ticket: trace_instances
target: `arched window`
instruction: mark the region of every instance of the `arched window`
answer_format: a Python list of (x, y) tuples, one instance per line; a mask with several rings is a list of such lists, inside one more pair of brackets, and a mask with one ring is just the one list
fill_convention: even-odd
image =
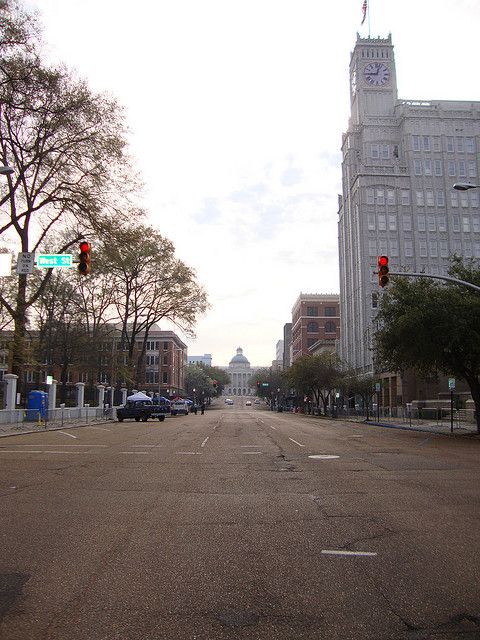
[(319, 328), (318, 323), (316, 322), (309, 322), (307, 325), (307, 332), (318, 332)]
[(325, 324), (325, 332), (328, 333), (336, 333), (336, 326), (335, 322), (331, 321), (327, 321)]

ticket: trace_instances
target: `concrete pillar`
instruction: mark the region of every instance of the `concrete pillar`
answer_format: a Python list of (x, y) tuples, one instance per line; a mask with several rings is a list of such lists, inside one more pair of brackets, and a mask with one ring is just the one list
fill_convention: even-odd
[(14, 374), (5, 374), (4, 377), (6, 384), (5, 401), (6, 409), (11, 410), (15, 410), (16, 406), (16, 392), (17, 386), (18, 376)]
[(114, 406), (114, 395), (115, 389), (113, 386), (109, 388), (108, 392), (108, 396), (109, 406), (112, 407)]
[(126, 388), (121, 388), (122, 400), (122, 404), (124, 405), (126, 404), (126, 400), (128, 391)]
[(83, 408), (84, 404), (84, 399), (85, 383), (79, 382), (77, 384), (76, 382), (77, 392), (77, 407), (79, 408)]
[(56, 408), (56, 396), (58, 380), (52, 380), (52, 383), (48, 385), (48, 410), (52, 410)]
[(98, 395), (98, 408), (102, 408), (103, 410), (104, 403), (104, 399), (105, 389), (104, 385), (97, 385)]

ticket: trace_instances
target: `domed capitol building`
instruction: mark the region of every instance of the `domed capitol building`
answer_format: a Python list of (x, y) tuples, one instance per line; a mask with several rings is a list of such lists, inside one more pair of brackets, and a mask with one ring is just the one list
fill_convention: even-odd
[(223, 395), (234, 396), (246, 396), (255, 394), (255, 389), (249, 386), (249, 381), (261, 367), (251, 367), (250, 363), (247, 358), (243, 355), (243, 349), (238, 347), (235, 355), (231, 360), (228, 367), (221, 367), (230, 375), (230, 383), (224, 388)]

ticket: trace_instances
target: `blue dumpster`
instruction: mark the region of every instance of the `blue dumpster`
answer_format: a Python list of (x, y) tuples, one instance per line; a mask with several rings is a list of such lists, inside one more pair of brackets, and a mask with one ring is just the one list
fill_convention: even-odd
[(35, 390), (29, 393), (27, 400), (26, 421), (32, 421), (45, 420), (48, 409), (48, 395), (45, 391)]

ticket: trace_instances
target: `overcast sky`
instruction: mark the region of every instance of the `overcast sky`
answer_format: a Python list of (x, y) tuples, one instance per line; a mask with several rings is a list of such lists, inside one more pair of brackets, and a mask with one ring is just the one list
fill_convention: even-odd
[[(283, 336), (283, 325), (291, 320), (291, 308), (300, 293), (339, 293), (337, 234), (338, 195), (341, 191), (341, 136), (349, 124), (349, 61), (358, 33), (368, 36), (368, 19), (361, 28), (361, 0), (121, 0), (30, 0), (30, 4), (40, 9), (48, 55), (71, 66), (97, 91), (110, 91), (126, 108), (133, 154), (145, 184), (145, 204), (153, 224), (176, 244), (177, 255), (195, 269), (199, 280), (207, 289), (212, 308), (198, 323), (196, 340), (187, 340), (190, 355), (213, 354), (213, 365), (227, 365), (239, 345), (253, 365), (269, 365), (275, 356), (275, 345)], [(370, 0), (370, 34), (383, 37), (393, 34), (399, 98), (480, 100), (479, 51), (480, 3), (476, 0)]]

